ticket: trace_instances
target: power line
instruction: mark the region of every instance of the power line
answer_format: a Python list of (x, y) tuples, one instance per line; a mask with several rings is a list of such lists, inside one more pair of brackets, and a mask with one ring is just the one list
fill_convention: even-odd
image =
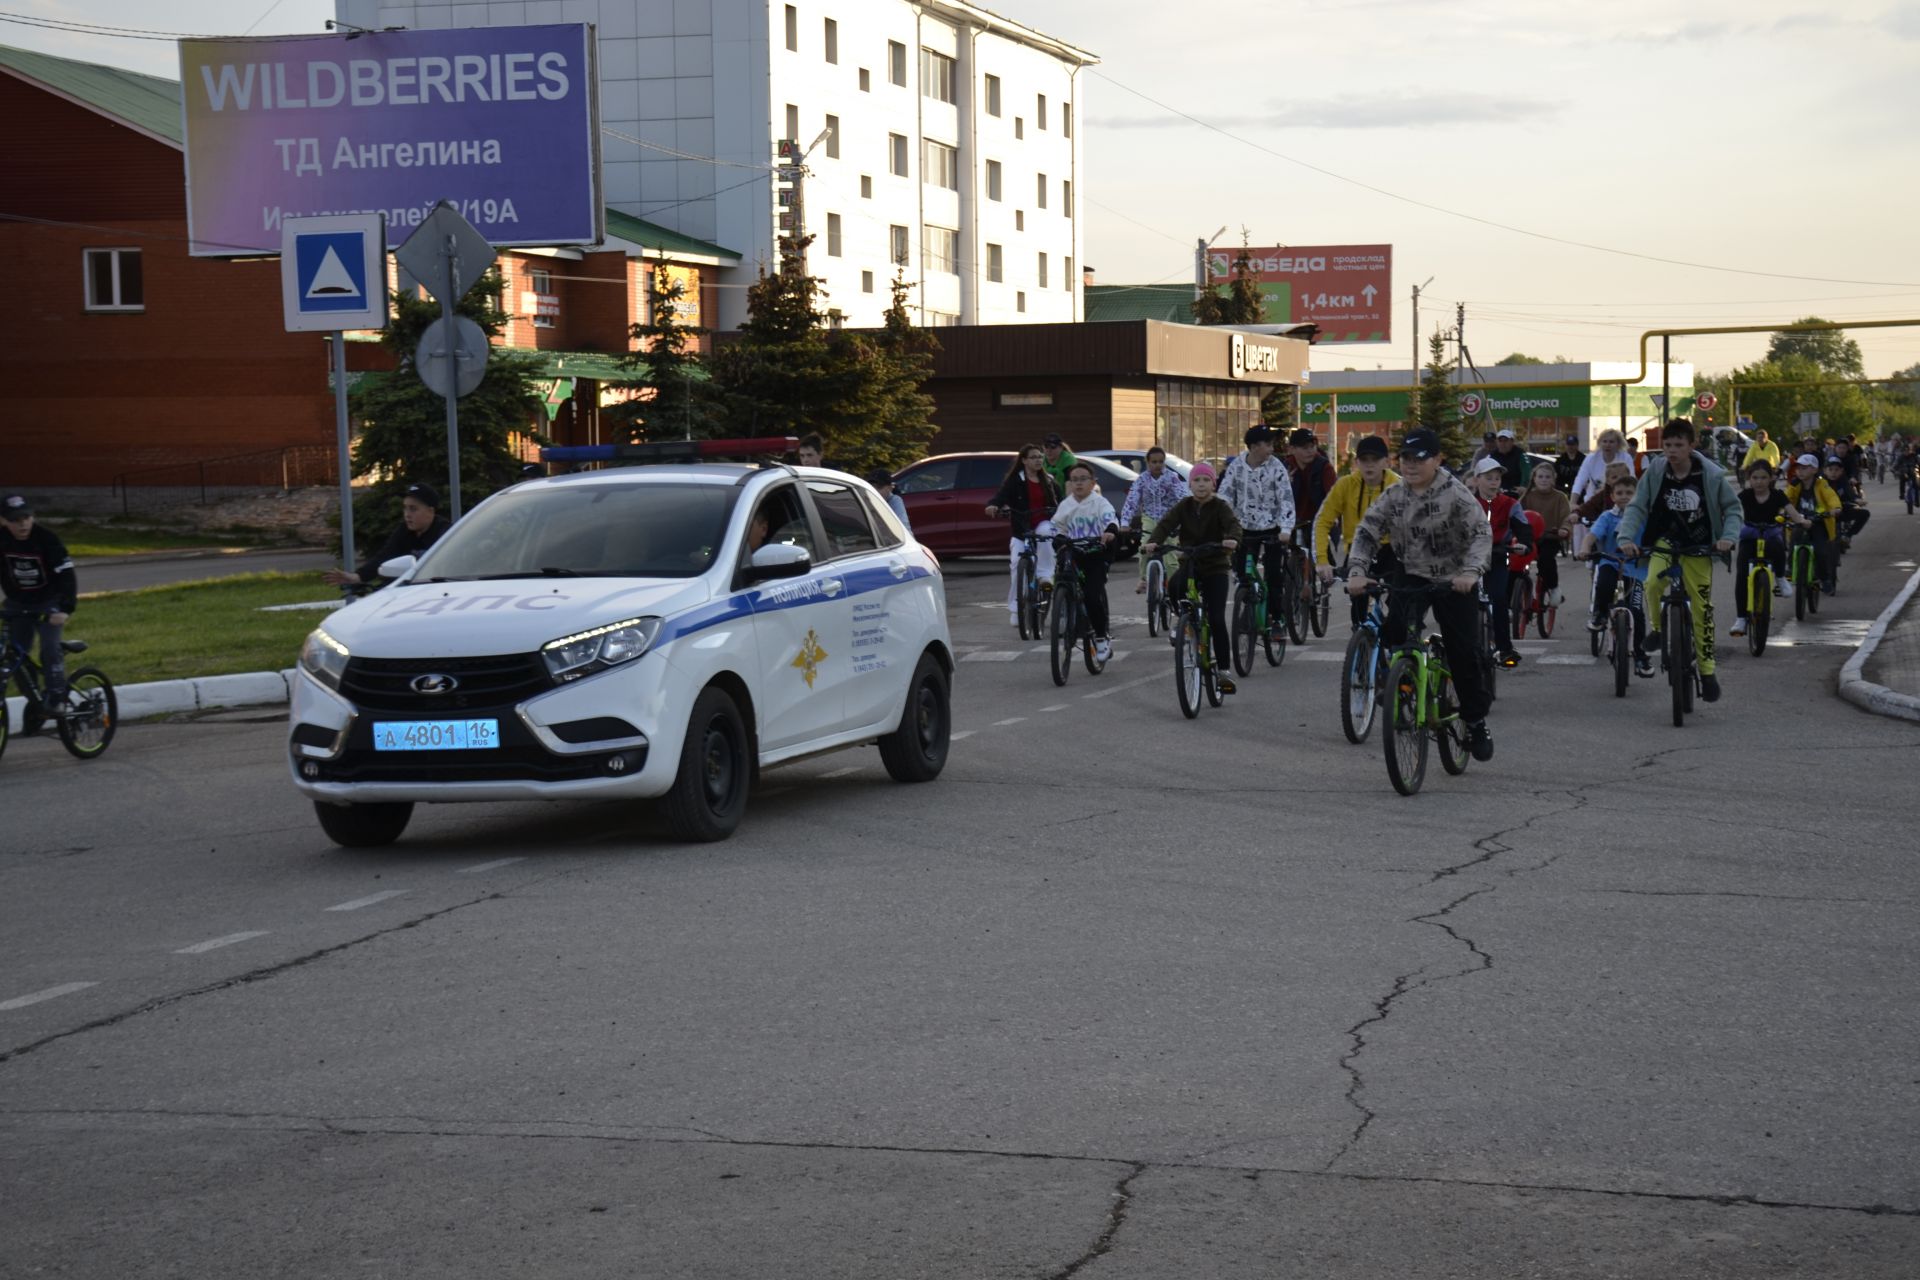
[(1348, 176), (1279, 151), (1179, 109), (1116, 80), (1095, 68), (1090, 73), (1177, 117), (1290, 164), (1391, 199), (1459, 219), (1543, 241), (1599, 252), (1686, 268), (1768, 278), (1877, 287), (1920, 287), (1920, 283), (1822, 277), (1763, 271), (1685, 261), (1566, 238), (1507, 224), (1398, 193)]
[(219, 38), (207, 35), (113, 26), (0, 11), (0, 21), (64, 32), (119, 38), (151, 40), (204, 39)]

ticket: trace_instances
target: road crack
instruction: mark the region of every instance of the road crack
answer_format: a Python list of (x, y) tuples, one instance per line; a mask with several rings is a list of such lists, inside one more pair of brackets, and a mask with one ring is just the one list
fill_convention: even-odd
[(1128, 1162), (1128, 1172), (1118, 1180), (1112, 1193), (1113, 1199), (1104, 1229), (1088, 1250), (1059, 1271), (1052, 1273), (1048, 1280), (1067, 1280), (1108, 1252), (1120, 1229), (1124, 1226), (1132, 1201), (1131, 1183), (1148, 1169), (1147, 1163)]

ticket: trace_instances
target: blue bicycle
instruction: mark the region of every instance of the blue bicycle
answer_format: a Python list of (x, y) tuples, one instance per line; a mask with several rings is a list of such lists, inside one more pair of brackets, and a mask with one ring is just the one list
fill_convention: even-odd
[(1386, 674), (1388, 653), (1380, 640), (1385, 621), (1383, 601), (1385, 588), (1376, 584), (1367, 589), (1370, 605), (1367, 613), (1349, 640), (1343, 661), (1340, 691), (1342, 726), (1348, 741), (1356, 745), (1363, 744), (1369, 735), (1377, 712), (1379, 691)]

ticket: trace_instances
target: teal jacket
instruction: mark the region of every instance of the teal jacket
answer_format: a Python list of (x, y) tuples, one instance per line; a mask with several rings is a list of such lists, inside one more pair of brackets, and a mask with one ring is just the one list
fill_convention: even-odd
[[(1714, 538), (1738, 542), (1744, 513), (1729, 471), (1706, 458), (1697, 449), (1692, 456), (1692, 465), (1701, 472), (1709, 524), (1716, 530)], [(1653, 501), (1665, 479), (1667, 468), (1666, 458), (1662, 454), (1649, 460), (1638, 483), (1634, 497), (1619, 522), (1618, 539), (1638, 545), (1647, 525)]]

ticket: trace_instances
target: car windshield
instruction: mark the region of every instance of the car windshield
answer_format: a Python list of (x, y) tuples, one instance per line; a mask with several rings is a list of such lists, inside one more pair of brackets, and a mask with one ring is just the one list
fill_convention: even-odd
[(426, 556), (414, 582), (561, 576), (684, 578), (703, 574), (711, 565), (724, 535), (735, 492), (732, 486), (648, 483), (543, 485), (510, 491), (491, 498), (448, 531)]

